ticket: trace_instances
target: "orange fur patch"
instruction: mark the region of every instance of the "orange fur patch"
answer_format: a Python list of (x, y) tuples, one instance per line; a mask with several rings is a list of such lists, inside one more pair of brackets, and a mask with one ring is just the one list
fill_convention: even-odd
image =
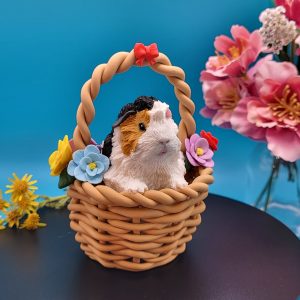
[(122, 152), (126, 155), (128, 155), (136, 149), (138, 142), (139, 138), (143, 135), (143, 131), (140, 130), (139, 125), (140, 123), (144, 123), (146, 129), (148, 127), (150, 120), (150, 116), (147, 109), (144, 110), (139, 112), (134, 115), (128, 117), (124, 122), (120, 124), (121, 138), (121, 144)]

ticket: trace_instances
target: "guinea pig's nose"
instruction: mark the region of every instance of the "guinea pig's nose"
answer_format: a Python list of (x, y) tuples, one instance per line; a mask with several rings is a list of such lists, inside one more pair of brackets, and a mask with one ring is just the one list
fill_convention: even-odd
[(169, 143), (171, 141), (168, 139), (160, 139), (159, 143), (165, 145)]

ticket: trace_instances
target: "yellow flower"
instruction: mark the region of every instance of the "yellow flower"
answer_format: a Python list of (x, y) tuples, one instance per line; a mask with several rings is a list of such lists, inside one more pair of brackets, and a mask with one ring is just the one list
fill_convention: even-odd
[(7, 209), (10, 205), (9, 203), (2, 198), (2, 190), (0, 190), (0, 211), (4, 212), (4, 211), (8, 210)]
[(50, 166), (51, 173), (51, 176), (58, 176), (67, 165), (72, 158), (72, 150), (67, 135), (65, 135), (63, 140), (59, 140), (58, 145), (58, 149), (51, 154), (48, 161)]
[(17, 207), (20, 211), (22, 214), (26, 213), (28, 214), (34, 211), (38, 208), (39, 204), (39, 203), (35, 201), (38, 197), (32, 193), (30, 194), (21, 196), (15, 203)]
[(20, 227), (20, 228), (24, 228), (30, 230), (34, 230), (38, 228), (39, 227), (44, 227), (47, 225), (44, 223), (40, 223), (40, 217), (38, 213), (34, 212), (29, 214), (28, 215), (26, 219)]
[(4, 224), (4, 220), (0, 220), (0, 230), (2, 230), (6, 228), (3, 224)]
[(11, 228), (15, 225), (18, 229), (20, 220), (21, 219), (23, 215), (21, 213), (17, 208), (6, 213), (7, 218), (6, 220), (8, 224), (9, 227)]
[(21, 197), (26, 196), (30, 196), (37, 188), (37, 187), (33, 185), (37, 182), (36, 180), (30, 181), (32, 177), (32, 175), (25, 174), (21, 179), (14, 173), (13, 174), (14, 179), (9, 178), (9, 181), (13, 182), (11, 183), (13, 184), (5, 186), (9, 189), (5, 192), (7, 194), (12, 193), (11, 198), (14, 202), (18, 201)]

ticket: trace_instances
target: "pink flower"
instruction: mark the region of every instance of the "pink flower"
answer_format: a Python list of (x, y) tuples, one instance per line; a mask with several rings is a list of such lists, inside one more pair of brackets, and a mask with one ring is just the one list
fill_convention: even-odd
[(233, 113), (231, 119), (232, 128), (241, 134), (259, 140), (265, 140), (268, 144), (268, 149), (276, 156), (278, 156), (287, 161), (293, 162), (300, 158), (300, 77), (294, 64), (283, 62), (267, 61), (259, 67), (255, 75), (255, 84), (258, 95), (243, 98)]
[(282, 6), (286, 9), (286, 13), (285, 13), (288, 19), (295, 21), (297, 27), (300, 27), (300, 0), (275, 0), (276, 5), (278, 6)]
[(247, 90), (243, 83), (240, 79), (236, 78), (229, 78), (221, 80), (222, 79), (211, 81), (204, 81), (202, 85), (205, 103), (206, 105), (200, 112), (203, 116), (208, 118), (212, 118), (212, 124), (215, 125), (227, 128), (231, 127), (230, 119), (233, 112), (241, 98), (245, 97), (247, 94)]
[(231, 28), (232, 39), (224, 35), (216, 37), (214, 44), (217, 56), (211, 56), (206, 64), (206, 70), (201, 72), (201, 80), (211, 80), (216, 77), (239, 76), (246, 72), (249, 65), (255, 61), (262, 50), (262, 40), (258, 30), (251, 33), (243, 26), (234, 25)]

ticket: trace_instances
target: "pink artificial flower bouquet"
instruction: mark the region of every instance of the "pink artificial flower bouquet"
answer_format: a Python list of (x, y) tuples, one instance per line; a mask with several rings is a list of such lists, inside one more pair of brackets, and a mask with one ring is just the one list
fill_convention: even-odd
[(263, 11), (259, 17), (263, 27), (251, 33), (243, 26), (232, 26), (231, 31), (232, 38), (222, 35), (216, 38), (214, 43), (216, 50), (216, 55), (209, 58), (205, 70), (201, 72), (200, 80), (202, 84), (205, 107), (200, 111), (203, 116), (211, 119), (213, 125), (232, 129), (243, 135), (258, 141), (264, 141), (274, 156), (288, 162), (296, 162), (300, 157), (300, 78), (299, 74), (300, 68), (300, 37), (299, 33), (300, 19), (300, 0), (275, 2), (281, 6)]

